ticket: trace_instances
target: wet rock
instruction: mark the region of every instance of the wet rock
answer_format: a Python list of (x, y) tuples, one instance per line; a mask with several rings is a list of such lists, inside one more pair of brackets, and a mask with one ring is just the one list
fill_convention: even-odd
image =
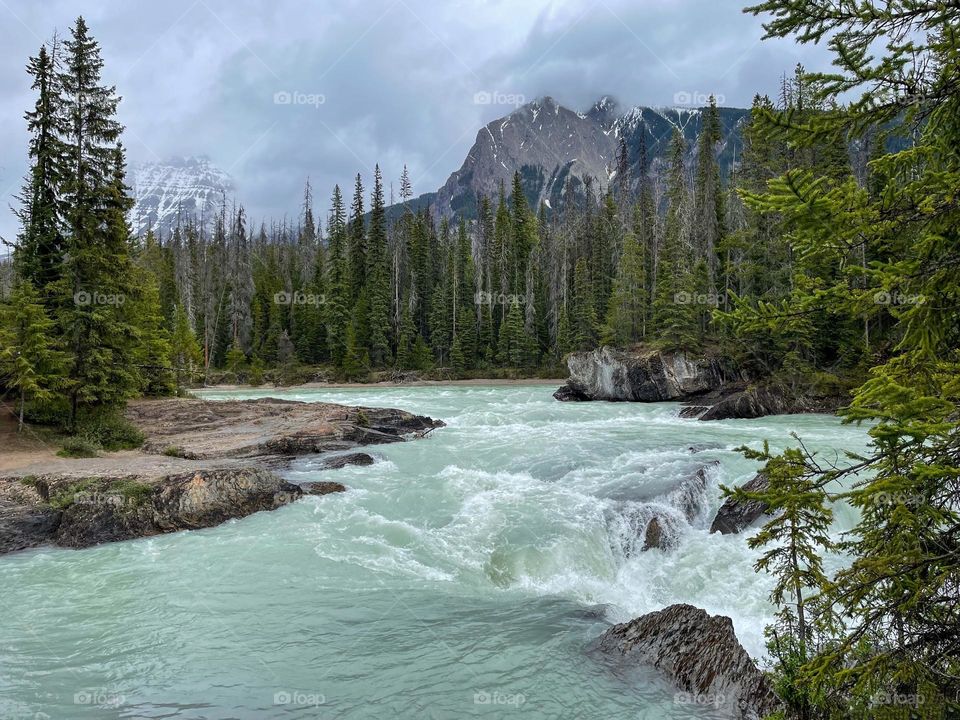
[(32, 479), (17, 479), (0, 483), (0, 554), (11, 552), (38, 546), (48, 543), (60, 524), (61, 513), (48, 505)]
[(304, 483), (301, 487), (304, 494), (313, 495), (323, 495), (332, 493), (343, 492), (347, 490), (346, 486), (338, 482), (330, 481), (319, 481), (315, 482)]
[(645, 531), (643, 549), (644, 551), (655, 548), (660, 549), (664, 549), (666, 545), (663, 530), (660, 520), (658, 516), (654, 516), (649, 522)]
[[(768, 511), (768, 506), (760, 501), (750, 500), (742, 502), (728, 497), (720, 508), (710, 527), (710, 533), (732, 534), (739, 533)], [(760, 492), (766, 490), (770, 484), (767, 475), (761, 472), (742, 486), (746, 491)]]
[(620, 655), (632, 662), (657, 668), (681, 691), (689, 695), (693, 701), (711, 705), (741, 720), (757, 720), (779, 709), (781, 705), (766, 678), (737, 640), (730, 617), (711, 616), (703, 610), (687, 604), (677, 604), (612, 627), (599, 639), (599, 650)]
[(694, 454), (709, 450), (717, 449), (721, 449), (724, 445), (714, 442), (708, 442), (704, 443), (698, 443), (688, 446), (687, 450)]
[(651, 402), (688, 399), (721, 387), (727, 378), (727, 372), (717, 359), (697, 356), (681, 351), (647, 351), (627, 352), (605, 346), (593, 351), (572, 353), (566, 358), (570, 375), (567, 394), (575, 393), (592, 400)]
[(560, 387), (558, 390), (553, 393), (553, 397), (559, 401), (588, 401), (591, 399), (575, 387), (568, 383)]
[(668, 504), (677, 509), (683, 514), (688, 523), (692, 523), (705, 512), (707, 504), (706, 488), (707, 484), (707, 472), (709, 468), (719, 465), (719, 461), (713, 461), (680, 482), (677, 487), (667, 494), (664, 499)]
[(686, 405), (681, 408), (679, 412), (679, 417), (685, 419), (697, 419), (709, 410), (710, 406), (698, 405)]
[(705, 412), (699, 416), (699, 420), (748, 419), (780, 414), (791, 414), (825, 412), (835, 412), (843, 403), (843, 399), (837, 395), (820, 395), (802, 391), (798, 388), (768, 382), (729, 393), (721, 397)]
[(322, 469), (340, 469), (349, 465), (366, 466), (374, 464), (374, 458), (368, 454), (364, 453), (349, 453), (351, 454), (342, 455), (326, 459), (321, 466)]

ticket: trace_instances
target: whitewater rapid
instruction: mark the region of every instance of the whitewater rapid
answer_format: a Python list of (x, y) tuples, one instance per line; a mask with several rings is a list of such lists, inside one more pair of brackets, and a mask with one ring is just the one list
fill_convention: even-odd
[[(771, 616), (769, 578), (752, 570), (758, 554), (747, 547), (747, 535), (709, 535), (708, 526), (721, 501), (720, 484), (736, 485), (752, 477), (758, 465), (734, 451), (739, 445), (785, 447), (794, 431), (828, 460), (866, 448), (866, 432), (826, 416), (791, 416), (710, 423), (678, 418), (678, 404), (558, 403), (546, 386), (432, 386), (428, 387), (207, 393), (212, 399), (279, 395), (291, 399), (395, 407), (442, 419), (448, 424), (420, 441), (369, 448), (374, 465), (322, 471), (316, 458), (297, 459), (284, 474), (293, 482), (334, 478), (349, 487), (348, 493), (316, 497), (215, 528), (75, 551), (48, 548), (0, 558), (0, 604), (7, 608), (0, 655), (0, 716), (199, 718), (382, 717), (501, 717), (513, 710), (527, 717), (608, 717), (626, 712), (668, 718), (712, 718), (709, 708), (678, 704), (671, 689), (650, 672), (611, 666), (589, 652), (590, 643), (610, 624), (681, 601), (731, 617), (740, 642), (758, 659), (764, 654), (763, 628)], [(642, 551), (642, 532), (652, 511), (668, 514), (677, 537), (671, 550)], [(690, 521), (679, 510), (671, 491), (702, 468), (707, 480)], [(836, 508), (836, 533), (855, 521), (850, 508)]]

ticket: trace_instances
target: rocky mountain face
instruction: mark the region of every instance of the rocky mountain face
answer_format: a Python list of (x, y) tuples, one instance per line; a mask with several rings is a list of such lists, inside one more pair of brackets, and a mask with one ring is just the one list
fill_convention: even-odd
[(172, 158), (165, 162), (140, 163), (132, 168), (131, 185), (135, 201), (130, 217), (134, 233), (140, 235), (151, 229), (166, 236), (170, 234), (180, 218), (182, 222), (189, 218), (213, 218), (224, 199), (230, 200), (236, 190), (229, 174), (212, 164), (208, 157), (192, 157)]
[[(616, 180), (618, 147), (622, 136), (627, 148), (628, 185), (636, 186), (643, 172), (657, 172), (663, 165), (674, 129), (679, 128), (687, 141), (689, 167), (696, 158), (696, 141), (704, 109), (634, 107), (621, 114), (616, 101), (604, 96), (585, 113), (563, 107), (548, 96), (529, 103), (482, 128), (462, 165), (437, 192), (421, 196), (414, 201), (417, 206), (431, 205), (438, 216), (475, 215), (478, 194), (495, 197), (502, 181), (509, 195), (513, 172), (521, 172), (525, 195), (535, 208), (542, 204), (557, 210), (567, 198), (584, 196), (588, 184), (594, 193), (602, 193)], [(726, 174), (742, 150), (741, 129), (749, 114), (747, 109), (721, 108), (719, 112), (722, 130), (720, 153), (721, 170)], [(641, 168), (643, 142), (647, 150), (647, 168)]]

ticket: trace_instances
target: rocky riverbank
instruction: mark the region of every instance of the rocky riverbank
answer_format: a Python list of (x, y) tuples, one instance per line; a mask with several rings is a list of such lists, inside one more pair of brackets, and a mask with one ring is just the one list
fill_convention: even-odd
[(172, 399), (131, 402), (126, 415), (147, 437), (141, 449), (92, 458), (74, 459), (25, 457), (25, 462), (4, 472), (0, 480), (0, 554), (47, 544), (77, 547), (216, 525), (226, 520), (280, 507), (308, 494), (324, 494), (347, 489), (336, 482), (309, 483), (301, 487), (285, 481), (271, 469), (300, 454), (332, 453), (325, 466), (333, 468), (351, 464), (369, 464), (373, 459), (363, 453), (335, 454), (365, 445), (399, 442), (424, 435), (444, 423), (399, 410), (277, 400), (213, 401)]
[(625, 351), (605, 346), (592, 351), (571, 353), (567, 359), (570, 378), (553, 396), (560, 401), (586, 401), (593, 400), (643, 402), (679, 401), (685, 404), (680, 416), (702, 420), (762, 417), (766, 415), (834, 411), (844, 403), (839, 395), (820, 392), (812, 385), (785, 385), (766, 378), (752, 378), (728, 359), (709, 355), (698, 355), (681, 351), (662, 351), (647, 349)]

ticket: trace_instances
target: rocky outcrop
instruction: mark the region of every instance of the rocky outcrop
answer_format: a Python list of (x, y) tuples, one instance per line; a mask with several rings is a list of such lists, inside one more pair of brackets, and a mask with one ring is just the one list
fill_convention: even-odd
[[(1, 550), (8, 551), (52, 543), (63, 547), (82, 548), (102, 543), (149, 536), (181, 530), (209, 527), (263, 510), (270, 510), (294, 501), (303, 495), (301, 488), (266, 470), (254, 467), (226, 467), (152, 477), (133, 475), (106, 476), (79, 479), (68, 475), (50, 475), (0, 479), (0, 495), (8, 501), (0, 515)], [(24, 518), (43, 518), (43, 522), (10, 526), (10, 522)]]
[(686, 604), (677, 604), (613, 627), (600, 638), (599, 647), (602, 651), (619, 654), (633, 662), (657, 668), (677, 687), (688, 702), (711, 706), (741, 720), (757, 720), (777, 710), (780, 704), (769, 683), (736, 638), (731, 619), (724, 616), (711, 616), (703, 610)]
[(605, 346), (593, 351), (572, 353), (566, 358), (570, 376), (566, 384), (553, 393), (556, 399), (564, 401), (594, 400), (646, 402), (679, 401), (685, 403), (679, 413), (681, 418), (707, 420), (762, 417), (768, 415), (835, 411), (844, 402), (841, 396), (821, 393), (811, 384), (790, 385), (751, 377), (737, 369), (732, 362), (717, 357), (696, 355), (682, 351), (620, 350)]
[(61, 513), (48, 506), (34, 482), (17, 479), (5, 482), (0, 481), (0, 554), (26, 549), (47, 543), (59, 526)]
[(720, 362), (713, 358), (699, 357), (680, 351), (658, 351), (626, 352), (605, 346), (593, 351), (572, 353), (566, 358), (570, 375), (566, 390), (557, 391), (569, 397), (582, 397), (594, 400), (651, 402), (689, 399), (717, 389), (729, 379)]
[(758, 385), (727, 395), (699, 415), (699, 420), (717, 420), (739, 418), (755, 418), (769, 415), (820, 412), (832, 412), (842, 404), (839, 398), (829, 397), (813, 397), (807, 394), (796, 393), (784, 388), (776, 388), (771, 385)]
[[(710, 533), (732, 534), (739, 533), (768, 511), (768, 506), (760, 501), (752, 500), (740, 501), (729, 496), (721, 506), (710, 527)], [(748, 491), (759, 492), (766, 490), (770, 484), (767, 475), (762, 472), (743, 485), (743, 489)]]
[[(0, 477), (0, 554), (51, 543), (76, 548), (182, 530), (209, 527), (263, 510), (271, 510), (294, 501), (306, 494), (320, 495), (347, 490), (340, 482), (321, 482), (293, 485), (268, 469), (295, 455), (347, 450), (366, 444), (401, 442), (409, 437), (419, 437), (444, 423), (399, 410), (294, 402), (274, 399), (221, 402), (182, 399), (131, 402), (126, 415), (147, 437), (140, 452), (127, 452), (97, 458), (44, 460), (40, 470), (28, 465), (7, 477)], [(350, 453), (330, 458), (324, 468), (372, 464), (373, 458), (365, 453)]]
[(347, 450), (357, 446), (402, 441), (405, 436), (443, 426), (442, 422), (400, 410), (344, 406), (325, 403), (309, 403), (268, 398), (259, 400), (212, 401), (187, 399), (150, 400), (131, 403), (127, 410), (127, 417), (148, 436), (142, 450), (148, 453), (163, 453), (190, 459), (247, 458), (279, 455), (288, 456)]

